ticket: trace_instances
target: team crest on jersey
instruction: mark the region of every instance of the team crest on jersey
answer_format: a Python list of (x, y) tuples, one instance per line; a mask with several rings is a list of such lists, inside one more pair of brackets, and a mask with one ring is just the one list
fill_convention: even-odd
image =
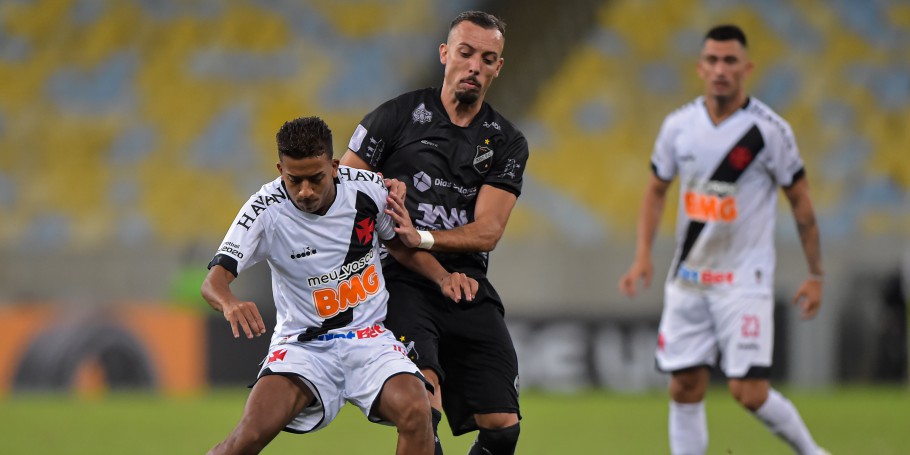
[(494, 154), (493, 150), (486, 146), (477, 146), (477, 151), (473, 161), (473, 166), (479, 173), (484, 174), (489, 171), (492, 163), (493, 154)]
[(375, 224), (373, 218), (366, 218), (356, 223), (355, 228), (356, 235), (359, 242), (363, 245), (367, 245), (372, 241)]
[(729, 153), (728, 160), (732, 168), (738, 170), (743, 170), (748, 166), (753, 159), (753, 156), (750, 150), (746, 147), (741, 145), (736, 147)]
[(413, 122), (423, 124), (430, 122), (432, 119), (432, 113), (425, 108), (425, 103), (419, 104), (412, 113), (412, 118)]

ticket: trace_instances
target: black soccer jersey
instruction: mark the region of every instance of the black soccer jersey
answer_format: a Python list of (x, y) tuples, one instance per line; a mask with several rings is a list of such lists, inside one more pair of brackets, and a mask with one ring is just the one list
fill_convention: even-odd
[[(482, 185), (489, 185), (520, 195), (524, 170), (529, 153), (527, 141), (521, 132), (485, 102), (468, 127), (460, 127), (451, 122), (441, 101), (441, 89), (428, 88), (404, 94), (385, 103), (365, 116), (351, 138), (349, 148), (375, 170), (390, 178), (395, 178), (407, 184), (406, 206), (416, 228), (423, 230), (451, 229), (474, 221), (475, 200)], [(447, 270), (484, 275), (487, 268), (487, 253), (433, 253)]]

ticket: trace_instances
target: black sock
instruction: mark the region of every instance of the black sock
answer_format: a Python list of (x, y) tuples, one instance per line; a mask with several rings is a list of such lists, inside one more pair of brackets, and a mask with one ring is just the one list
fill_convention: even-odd
[(481, 428), (475, 441), (470, 450), (468, 455), (514, 455), (520, 431), (520, 423), (509, 427), (493, 430), (485, 429)]
[(442, 417), (442, 413), (438, 410), (434, 408), (431, 408), (433, 433), (435, 446), (435, 450), (434, 455), (443, 455), (443, 451), (438, 435), (438, 425), (440, 422)]

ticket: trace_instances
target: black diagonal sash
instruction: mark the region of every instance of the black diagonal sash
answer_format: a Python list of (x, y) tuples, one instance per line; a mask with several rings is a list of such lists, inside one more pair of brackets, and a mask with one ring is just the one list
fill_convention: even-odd
[[(764, 141), (760, 131), (754, 124), (729, 151), (710, 177), (710, 181), (729, 183), (735, 183), (764, 148)], [(698, 221), (689, 221), (679, 258), (674, 273), (674, 277), (687, 257), (703, 229), (706, 223)]]
[[(379, 210), (375, 202), (366, 194), (358, 191), (356, 199), (356, 214), (352, 220), (349, 242), (349, 249), (344, 260), (343, 264), (348, 264), (358, 260), (367, 254), (373, 246), (372, 236), (377, 235), (373, 229)], [(353, 320), (353, 314), (354, 308), (349, 308), (330, 318), (326, 319), (320, 327), (310, 328), (298, 336), (298, 341), (306, 341), (314, 339), (319, 335), (324, 334), (333, 329), (344, 327), (350, 324)], [(366, 225), (370, 227), (369, 232), (364, 231)]]

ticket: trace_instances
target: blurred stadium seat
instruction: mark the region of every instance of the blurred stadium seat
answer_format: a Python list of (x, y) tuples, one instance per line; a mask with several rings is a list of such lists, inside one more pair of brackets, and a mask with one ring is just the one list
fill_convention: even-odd
[[(632, 234), (653, 140), (664, 116), (702, 91), (693, 67), (703, 34), (710, 26), (727, 21), (742, 25), (750, 38), (750, 53), (757, 66), (749, 86), (750, 92), (772, 106), (792, 124), (810, 172), (819, 211), (835, 236), (905, 232), (910, 223), (907, 207), (910, 184), (910, 141), (907, 125), (910, 120), (910, 62), (906, 54), (910, 38), (906, 4), (893, 1), (862, 3), (843, 1), (826, 3), (812, 0), (759, 2), (633, 0), (601, 2), (598, 26), (590, 31), (588, 40), (571, 50), (560, 69), (539, 93), (528, 114), (529, 136), (547, 138), (534, 146), (534, 160), (528, 170), (551, 189), (567, 192), (595, 216), (625, 235)], [(871, 215), (886, 219), (878, 223), (863, 222)]]

